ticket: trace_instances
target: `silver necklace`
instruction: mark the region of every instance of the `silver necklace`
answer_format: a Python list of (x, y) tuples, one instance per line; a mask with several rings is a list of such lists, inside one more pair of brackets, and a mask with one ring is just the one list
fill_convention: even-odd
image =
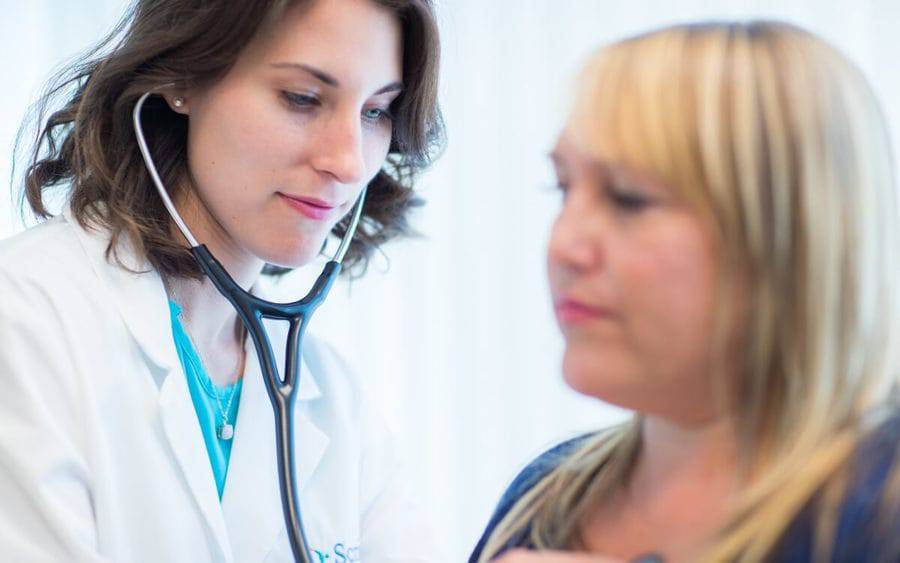
[[(216, 427), (216, 434), (219, 439), (228, 441), (232, 439), (234, 435), (234, 427), (228, 420), (228, 414), (236, 394), (236, 388), (233, 386), (227, 403), (223, 409), (221, 396), (217, 388), (210, 378), (211, 387), (221, 419), (221, 423)], [(201, 367), (209, 378), (209, 373), (206, 369), (200, 350), (187, 327), (187, 324), (179, 319), (179, 323), (187, 336), (194, 350)], [(243, 372), (246, 354), (245, 353), (245, 341), (246, 331), (242, 330), (240, 339), (240, 348), (241, 352), (238, 365), (239, 375)], [(178, 303), (177, 296), (172, 288), (170, 289), (173, 299)]]
[[(221, 395), (210, 377), (211, 386), (221, 418), (221, 424), (217, 426), (216, 431), (217, 438), (228, 441), (232, 439), (234, 435), (234, 427), (228, 420), (228, 414), (236, 394), (236, 388), (233, 386), (227, 403), (223, 409)], [(183, 329), (194, 349), (203, 370), (208, 376), (208, 372), (205, 367), (200, 351), (187, 327), (185, 323), (181, 323)], [(241, 356), (238, 364), (239, 374), (243, 371), (242, 369), (244, 362), (245, 354), (243, 334), (241, 340)]]
[(229, 397), (229, 399), (224, 409), (222, 409), (221, 397), (214, 385), (214, 393), (218, 407), (221, 411), (221, 417), (222, 423), (217, 427), (216, 432), (218, 438), (224, 440), (232, 440), (234, 433), (233, 425), (229, 423), (228, 416), (234, 397), (236, 394), (236, 387), (232, 387)]

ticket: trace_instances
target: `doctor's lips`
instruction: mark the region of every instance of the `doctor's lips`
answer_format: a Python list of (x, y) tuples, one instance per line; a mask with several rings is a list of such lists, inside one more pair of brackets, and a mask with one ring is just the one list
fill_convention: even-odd
[(562, 325), (575, 325), (612, 317), (612, 312), (602, 307), (589, 305), (583, 302), (570, 298), (565, 297), (558, 299), (555, 303), (555, 310), (557, 318)]
[(308, 218), (315, 220), (324, 220), (330, 217), (334, 211), (338, 208), (338, 206), (316, 198), (296, 196), (291, 196), (281, 192), (277, 192), (280, 197), (290, 206)]

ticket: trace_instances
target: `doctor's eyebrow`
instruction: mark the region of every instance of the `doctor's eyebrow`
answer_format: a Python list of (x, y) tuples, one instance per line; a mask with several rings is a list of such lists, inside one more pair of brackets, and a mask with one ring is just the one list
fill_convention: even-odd
[[(285, 69), (292, 69), (304, 72), (312, 76), (326, 85), (335, 88), (339, 88), (340, 84), (338, 80), (329, 74), (315, 67), (306, 64), (286, 62), (280, 62), (271, 64), (272, 68)], [(398, 81), (394, 81), (376, 91), (373, 95), (378, 95), (390, 92), (402, 91), (404, 85)]]

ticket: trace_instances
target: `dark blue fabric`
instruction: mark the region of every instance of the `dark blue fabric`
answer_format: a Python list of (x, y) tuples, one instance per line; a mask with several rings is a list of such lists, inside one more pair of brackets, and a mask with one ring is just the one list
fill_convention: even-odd
[[(566, 458), (580, 447), (592, 434), (585, 434), (558, 444), (535, 459), (515, 478), (503, 495), (475, 549), (469, 559), (469, 563), (476, 563), (494, 529), (516, 502), (516, 501), (556, 467)], [(527, 540), (528, 531), (526, 530), (518, 536), (513, 538), (504, 549), (509, 549), (513, 547), (530, 547)]]
[[(900, 563), (900, 507), (885, 511), (882, 493), (888, 476), (894, 464), (900, 442), (900, 415), (891, 418), (866, 439), (854, 456), (846, 494), (840, 512), (832, 563)], [(477, 561), (494, 529), (520, 497), (582, 445), (592, 435), (583, 435), (555, 446), (530, 463), (514, 480), (503, 495), (484, 532), (469, 559), (470, 563)], [(819, 500), (814, 497), (788, 528), (769, 560), (778, 563), (807, 563), (813, 561), (813, 528)], [(530, 548), (527, 530), (506, 544), (504, 550), (516, 547)], [(885, 515), (890, 515), (890, 521), (885, 521)]]

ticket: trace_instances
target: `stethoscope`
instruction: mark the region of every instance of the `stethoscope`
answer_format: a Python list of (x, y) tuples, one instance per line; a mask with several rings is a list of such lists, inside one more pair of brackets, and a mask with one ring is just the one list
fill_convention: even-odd
[[(151, 177), (168, 212), (178, 228), (190, 245), (190, 251), (204, 272), (223, 296), (232, 304), (252, 339), (259, 360), (264, 381), (275, 414), (279, 481), (283, 512), (295, 561), (310, 563), (309, 550), (301, 518), (295, 469), (293, 429), (293, 414), (300, 375), (299, 371), (302, 340), (311, 315), (324, 300), (341, 269), (341, 264), (358, 225), (366, 193), (363, 189), (354, 207), (352, 220), (333, 259), (327, 263), (308, 294), (297, 302), (283, 304), (267, 301), (253, 295), (241, 288), (204, 245), (199, 244), (186, 225), (172, 202), (160, 178), (144, 137), (140, 119), (141, 109), (147, 98), (155, 93), (151, 91), (141, 95), (133, 110), (134, 128), (139, 148)], [(280, 379), (271, 344), (263, 324), (263, 319), (288, 321), (289, 327), (286, 349), (285, 376)]]

